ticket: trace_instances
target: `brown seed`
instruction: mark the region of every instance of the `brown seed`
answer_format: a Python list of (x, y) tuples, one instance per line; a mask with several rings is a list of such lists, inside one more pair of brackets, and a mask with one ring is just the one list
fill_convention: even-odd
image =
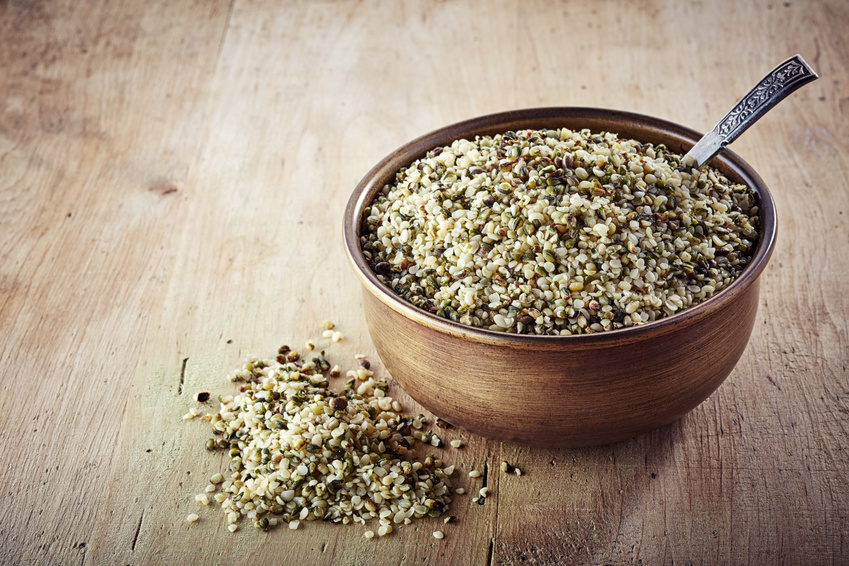
[(330, 404), (332, 409), (335, 411), (341, 411), (347, 409), (348, 402), (346, 398), (342, 397), (336, 397), (332, 399)]

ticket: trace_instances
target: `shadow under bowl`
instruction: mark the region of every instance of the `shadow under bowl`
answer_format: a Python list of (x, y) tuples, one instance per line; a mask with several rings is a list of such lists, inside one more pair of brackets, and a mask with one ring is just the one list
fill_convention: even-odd
[(411, 397), (436, 415), (468, 431), (495, 440), (550, 447), (577, 447), (609, 443), (642, 434), (679, 419), (706, 399), (727, 378), (745, 349), (756, 318), (759, 290), (758, 279), (767, 264), (775, 244), (777, 223), (773, 199), (762, 179), (743, 159), (726, 149), (709, 163), (732, 181), (748, 185), (755, 191), (760, 214), (760, 234), (751, 262), (733, 283), (707, 300), (664, 319), (639, 326), (586, 335), (560, 336), (517, 335), (470, 327), (432, 315), (401, 299), (375, 277), (361, 251), (360, 239), (365, 209), (395, 174), (433, 148), (450, 144), (453, 140), (526, 129), (569, 128), (575, 130), (608, 131), (646, 143), (664, 144), (673, 152), (683, 154), (699, 140), (699, 133), (676, 124), (639, 114), (595, 108), (555, 107), (512, 111), (479, 117), (447, 126), (409, 142), (380, 161), (359, 183), (348, 202), (344, 218), (344, 236), (348, 257), (363, 286), (364, 313), (374, 346), (389, 372)]

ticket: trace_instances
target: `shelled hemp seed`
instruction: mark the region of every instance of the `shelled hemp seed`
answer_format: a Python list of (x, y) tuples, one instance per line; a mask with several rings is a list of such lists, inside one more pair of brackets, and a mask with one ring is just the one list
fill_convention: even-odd
[[(451, 502), (450, 479), (454, 466), (443, 467), (441, 460), (428, 456), (423, 463), (415, 459), (414, 446), (425, 437), (425, 416), (405, 416), (387, 393), (389, 384), (361, 366), (338, 393), (330, 389), (327, 375), (331, 371), (324, 352), (310, 359), (291, 359), (289, 348), (283, 347), (276, 361), (251, 357), (227, 378), (241, 384), (238, 395), (219, 397), (219, 411), (204, 418), (211, 424), (213, 433), (225, 441), (230, 460), (230, 474), (212, 474), (208, 486), (221, 488), (212, 499), (220, 504), (232, 532), (241, 518), (251, 519), (256, 527), (266, 530), (281, 521), (296, 530), (303, 521), (319, 520), (337, 524), (363, 523), (377, 518), (379, 537), (393, 532), (392, 522), (408, 524), (414, 519), (440, 516)], [(209, 502), (205, 493), (197, 496), (199, 503)], [(226, 449), (216, 442), (213, 449)]]
[(365, 211), (360, 246), (376, 277), (402, 298), (431, 313), (470, 326), (513, 333), (559, 335), (591, 333), (638, 325), (669, 316), (704, 300), (729, 285), (747, 266), (759, 234), (758, 206), (752, 189), (732, 182), (712, 167), (695, 168), (664, 146), (630, 140), (608, 132), (560, 130), (527, 130), (454, 141), (450, 146), (436, 148), (397, 173)]

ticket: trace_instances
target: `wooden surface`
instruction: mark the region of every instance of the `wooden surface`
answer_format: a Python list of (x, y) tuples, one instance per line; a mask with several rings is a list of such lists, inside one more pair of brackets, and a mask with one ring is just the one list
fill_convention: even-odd
[[(0, 487), (0, 562), (7, 564), (783, 564), (849, 564), (849, 391), (847, 318), (849, 141), (849, 4), (843, 1), (560, 2), (279, 2), (270, 0), (122, 2), (52, 2), (0, 0)], [(463, 495), (451, 507), (459, 522), (420, 521), (379, 540), (365, 541), (362, 527), (310, 523), (297, 530), (227, 532), (219, 510), (200, 509), (193, 497), (225, 462), (202, 447), (209, 434), (202, 423), (182, 421), (196, 391), (230, 392), (225, 375), (249, 353), (270, 357), (281, 343), (303, 344), (331, 317), (346, 337), (328, 355), (346, 365), (357, 351), (374, 356), (361, 309), (359, 283), (344, 259), (341, 214), (352, 188), (373, 164), (400, 144), (450, 122), (500, 110), (547, 105), (599, 106), (642, 112), (706, 131), (752, 85), (778, 62), (798, 51), (822, 78), (793, 95), (734, 143), (734, 149), (760, 173), (774, 192), (779, 216), (779, 244), (762, 281), (759, 316), (750, 344), (732, 375), (709, 399), (677, 423), (635, 439), (594, 449), (548, 450), (491, 442), (453, 430), (467, 445), (444, 455), (464, 471), (484, 468), (493, 493), (482, 507)], [(502, 459), (522, 467), (522, 478), (499, 473)], [(394, 385), (392, 391), (413, 412), (416, 406)], [(196, 510), (202, 519), (189, 526), (184, 517)], [(459, 484), (477, 488), (482, 482), (464, 477)], [(430, 536), (439, 527), (447, 534), (441, 542)]]

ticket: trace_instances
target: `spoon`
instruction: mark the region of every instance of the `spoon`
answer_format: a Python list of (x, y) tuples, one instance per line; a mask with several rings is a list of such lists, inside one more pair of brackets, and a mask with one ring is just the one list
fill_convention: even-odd
[(684, 159), (691, 158), (698, 168), (711, 159), (728, 144), (734, 140), (780, 101), (802, 86), (818, 78), (816, 72), (797, 54), (781, 63), (755, 85), (716, 125), (712, 130), (704, 135), (686, 155)]

